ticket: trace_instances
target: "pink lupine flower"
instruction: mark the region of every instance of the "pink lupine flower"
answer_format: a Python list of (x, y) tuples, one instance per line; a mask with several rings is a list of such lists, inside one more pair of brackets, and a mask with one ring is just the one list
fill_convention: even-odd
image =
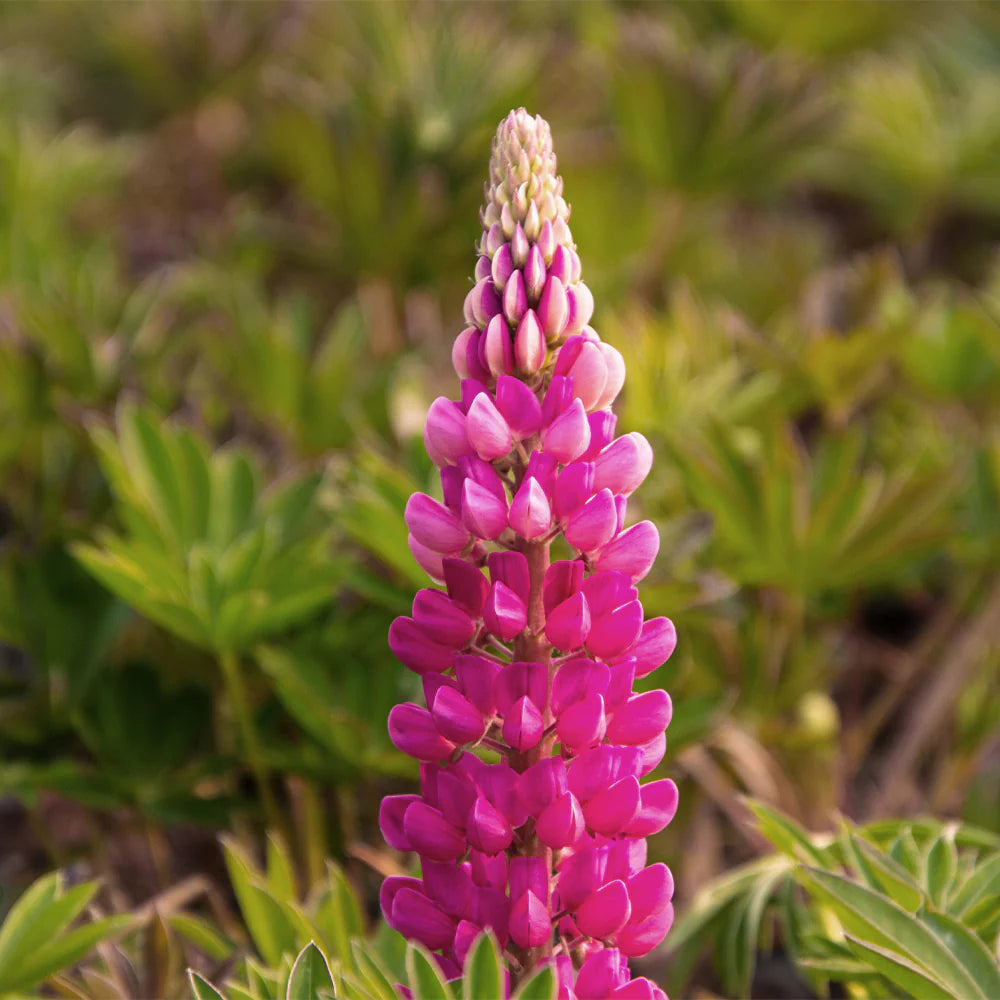
[[(422, 677), (426, 705), (400, 704), (389, 715), (389, 733), (396, 747), (421, 762), (421, 794), (387, 796), (379, 820), (388, 846), (420, 855), (422, 878), (388, 878), (382, 887), (381, 906), (390, 925), (436, 952), (445, 975), (456, 975), (478, 933), (491, 927), (505, 951), (512, 989), (542, 963), (554, 963), (564, 1000), (665, 998), (647, 978), (631, 979), (627, 960), (656, 948), (671, 926), (673, 881), (665, 864), (647, 865), (645, 837), (664, 829), (677, 809), (677, 788), (671, 780), (641, 781), (662, 761), (672, 702), (662, 689), (635, 693), (632, 687), (672, 654), (677, 636), (667, 618), (645, 619), (635, 583), (649, 572), (659, 548), (658, 532), (649, 520), (628, 526), (627, 500), (649, 474), (653, 456), (648, 442), (635, 431), (616, 438), (612, 405), (625, 380), (624, 360), (590, 325), (594, 298), (583, 281), (547, 123), (521, 109), (501, 123), (493, 148), (474, 286), (465, 301), (466, 328), (456, 337), (451, 359), (461, 382), (458, 400), (436, 399), (428, 414), (424, 437), (428, 454), (440, 470), (443, 503), (421, 493), (410, 498), (405, 515), (414, 558), (443, 589), (418, 592), (410, 617), (397, 618), (389, 632), (389, 646), (404, 665)], [(571, 558), (551, 561), (550, 548), (560, 535)]]

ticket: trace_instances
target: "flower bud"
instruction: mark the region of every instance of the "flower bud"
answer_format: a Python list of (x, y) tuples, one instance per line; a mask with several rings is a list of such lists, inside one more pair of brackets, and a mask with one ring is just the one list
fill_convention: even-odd
[(568, 317), (568, 304), (564, 286), (558, 277), (549, 274), (540, 297), (537, 310), (540, 322), (545, 333), (547, 340), (552, 341), (560, 337), (564, 330)]
[(656, 527), (649, 521), (642, 521), (621, 533), (602, 549), (594, 565), (597, 571), (613, 570), (625, 573), (634, 581), (642, 579), (650, 570), (658, 552), (659, 546), (659, 536)]
[[(438, 731), (430, 712), (426, 709), (411, 703), (405, 703), (392, 707), (388, 719), (388, 731), (393, 744), (402, 752), (421, 761), (432, 762), (444, 759), (455, 749), (455, 745), (443, 737)], [(422, 850), (414, 841), (407, 828), (407, 836), (418, 850)]]
[(537, 480), (532, 477), (526, 477), (511, 502), (509, 514), (509, 526), (523, 538), (529, 540), (543, 536), (548, 532), (551, 524), (551, 512), (548, 500)]
[(568, 519), (564, 533), (567, 542), (573, 547), (583, 552), (590, 552), (605, 546), (612, 538), (616, 532), (618, 520), (614, 496), (606, 487), (600, 491), (589, 500)]
[(469, 542), (469, 533), (457, 518), (441, 504), (425, 494), (417, 493), (411, 496), (405, 508), (404, 518), (411, 533), (417, 541), (433, 551), (448, 555), (455, 554), (463, 550)]
[(584, 408), (579, 399), (574, 399), (570, 405), (550, 424), (542, 431), (542, 442), (544, 450), (554, 455), (563, 465), (572, 462), (585, 452), (590, 440), (590, 432)]
[(525, 752), (536, 746), (542, 735), (544, 728), (544, 722), (538, 708), (526, 695), (514, 703), (504, 720), (502, 734), (506, 742), (520, 752)]
[(554, 608), (547, 618), (545, 632), (547, 638), (555, 647), (564, 651), (570, 651), (581, 648), (586, 640), (591, 628), (591, 618), (588, 604), (583, 594), (578, 592)]
[(546, 274), (545, 266), (541, 252), (537, 245), (533, 245), (529, 251), (523, 271), (523, 275), (525, 290), (529, 303), (533, 305), (538, 303), (545, 284)]
[(583, 903), (576, 912), (575, 919), (581, 931), (588, 936), (601, 939), (609, 938), (623, 928), (631, 915), (631, 906), (627, 888), (621, 880), (615, 880), (603, 886)]
[(506, 283), (503, 294), (503, 315), (511, 326), (516, 327), (528, 308), (528, 301), (522, 274), (520, 270), (515, 270)]
[(475, 397), (469, 408), (466, 427), (469, 441), (476, 453), (481, 458), (488, 461), (506, 455), (512, 447), (512, 439), (510, 430), (488, 393), (482, 392)]
[(507, 527), (508, 510), (505, 501), (498, 498), (489, 490), (470, 479), (465, 479), (462, 490), (461, 513), (462, 521), (472, 534), (484, 539), (496, 539)]
[(551, 802), (539, 815), (536, 824), (536, 834), (544, 844), (554, 850), (561, 850), (576, 843), (585, 833), (585, 822), (581, 807), (575, 796), (567, 792)]
[(497, 314), (490, 321), (483, 335), (482, 348), (486, 366), (494, 376), (508, 374), (514, 370), (514, 354), (510, 334), (503, 316)]
[(448, 740), (457, 745), (463, 745), (478, 742), (485, 733), (486, 724), (480, 711), (460, 693), (453, 688), (445, 686), (439, 689), (431, 706), (431, 713), (438, 731)]
[(507, 281), (514, 269), (511, 253), (510, 245), (505, 243), (497, 251), (492, 257), (491, 274), (495, 285), (499, 292), (503, 290)]
[(545, 361), (546, 353), (546, 340), (536, 313), (531, 309), (527, 309), (518, 323), (514, 341), (514, 359), (518, 370), (526, 375), (532, 375), (540, 371)]
[[(536, 434), (541, 428), (542, 411), (538, 398), (525, 383), (514, 377), (505, 375), (498, 378), (496, 390), (496, 404), (499, 411), (506, 421), (515, 440), (522, 440)], [(533, 315), (529, 310), (522, 322), (522, 326), (527, 321), (527, 317)]]

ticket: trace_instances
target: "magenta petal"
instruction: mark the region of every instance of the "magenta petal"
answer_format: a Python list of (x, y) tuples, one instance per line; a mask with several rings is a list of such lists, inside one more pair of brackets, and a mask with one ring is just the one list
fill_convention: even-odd
[(507, 454), (513, 445), (510, 429), (487, 392), (481, 392), (474, 399), (469, 408), (466, 427), (469, 441), (478, 456), (483, 459), (489, 461)]
[(392, 909), (395, 898), (402, 889), (409, 889), (424, 895), (424, 887), (420, 879), (407, 876), (388, 876), (381, 885), (379, 897), (381, 910), (387, 921), (391, 920)]
[(441, 554), (432, 550), (417, 540), (413, 535), (408, 534), (408, 546), (416, 562), (435, 583), (442, 583), (444, 579), (443, 561)]
[(453, 688), (446, 686), (439, 689), (433, 701), (431, 712), (438, 731), (447, 739), (457, 745), (461, 745), (478, 742), (485, 733), (486, 725), (481, 712), (461, 694)]
[(393, 621), (389, 629), (388, 640), (389, 647), (399, 660), (410, 669), (420, 674), (431, 672), (442, 672), (451, 666), (454, 648), (434, 641), (410, 618), (400, 617)]
[(480, 927), (468, 920), (461, 920), (456, 929), (452, 947), (453, 952), (457, 961), (464, 966), (470, 949), (482, 932)]
[(649, 521), (642, 521), (622, 532), (600, 551), (594, 567), (598, 571), (613, 570), (625, 573), (634, 581), (641, 579), (649, 572), (657, 556), (659, 547), (659, 536), (655, 525)]
[(624, 775), (637, 774), (641, 753), (635, 748), (620, 748), (603, 745), (587, 751), (574, 760), (568, 769), (569, 788), (582, 802), (586, 802)]
[(388, 731), (393, 744), (401, 751), (421, 761), (430, 762), (441, 760), (449, 756), (455, 748), (454, 744), (447, 740), (438, 732), (431, 714), (426, 708), (410, 703), (404, 703), (391, 708), (388, 719)]
[(406, 506), (404, 517), (407, 525), (415, 539), (433, 551), (447, 555), (456, 554), (464, 549), (469, 540), (469, 533), (457, 518), (444, 506), (425, 494), (417, 493), (411, 496)]
[(607, 666), (584, 657), (579, 657), (568, 661), (559, 667), (552, 684), (551, 707), (554, 715), (559, 716), (572, 704), (579, 701), (589, 693), (604, 695), (607, 690), (611, 671)]
[[(466, 820), (477, 795), (475, 786), (457, 774), (457, 768), (439, 769), (436, 778), (436, 801), (427, 803), (439, 809), (447, 821), (457, 828), (464, 829)], [(425, 802), (428, 799), (425, 780)], [(463, 759), (473, 755), (464, 753)]]
[(542, 423), (544, 427), (553, 423), (570, 405), (572, 401), (572, 384), (570, 379), (564, 376), (552, 376), (542, 404)]
[[(588, 422), (591, 434), (589, 447), (583, 457), (586, 461), (594, 461), (601, 452), (612, 442), (618, 418), (609, 410), (598, 410), (588, 414)], [(611, 489), (613, 493), (618, 491)]]
[(557, 606), (547, 617), (545, 630), (547, 638), (557, 648), (567, 652), (581, 648), (590, 633), (591, 623), (589, 607), (583, 593), (578, 592)]
[(641, 484), (648, 474), (652, 466), (653, 452), (646, 438), (637, 432), (632, 432), (617, 439), (598, 454), (594, 462), (595, 468), (595, 489), (608, 487), (614, 494), (630, 495)]
[(640, 921), (665, 907), (673, 897), (674, 881), (670, 871), (665, 864), (657, 863), (639, 872), (627, 881), (627, 885), (632, 906), (632, 921)]
[(443, 579), (447, 588), (448, 596), (474, 619), (481, 617), (482, 609), (488, 594), (489, 584), (478, 567), (464, 560), (455, 558), (445, 558), (443, 562)]
[(421, 872), (425, 893), (448, 914), (458, 920), (471, 914), (474, 887), (470, 872), (471, 867), (468, 863), (456, 864), (449, 862), (436, 862), (424, 857), (421, 862)]
[(646, 954), (662, 942), (673, 922), (673, 907), (669, 902), (663, 909), (636, 923), (630, 923), (616, 935), (616, 943), (623, 954), (629, 957), (638, 957)]
[(520, 440), (538, 433), (542, 425), (541, 405), (535, 393), (521, 380), (512, 376), (505, 375), (498, 378), (496, 390), (496, 404), (499, 411), (506, 421), (515, 439)]
[(434, 861), (451, 861), (460, 857), (465, 851), (467, 844), (461, 830), (449, 823), (440, 811), (418, 800), (410, 805), (404, 816), (404, 831), (407, 838), (418, 853)]
[(609, 847), (605, 877), (606, 881), (620, 879), (628, 884), (633, 877), (643, 870), (646, 864), (648, 851), (648, 846), (646, 840), (627, 838), (614, 841)]
[(615, 880), (604, 885), (578, 908), (575, 915), (576, 922), (581, 931), (588, 936), (600, 939), (605, 939), (621, 930), (628, 921), (631, 914), (631, 906), (626, 886), (621, 880)]
[(511, 708), (504, 720), (502, 731), (505, 741), (517, 750), (522, 752), (532, 749), (539, 741), (545, 727), (539, 708), (526, 696), (519, 699)]
[(536, 817), (552, 801), (567, 791), (567, 776), (564, 762), (558, 756), (544, 759), (526, 769), (518, 778), (517, 786), (520, 799), (528, 813)]
[(498, 664), (484, 657), (468, 654), (459, 654), (454, 657), (455, 674), (462, 692), (469, 701), (486, 717), (492, 716), (496, 709), (493, 693), (494, 683), (500, 668)]
[(486, 854), (496, 854), (507, 849), (513, 838), (513, 831), (506, 818), (485, 798), (481, 796), (476, 799), (467, 822), (466, 829), (469, 843), (472, 847)]
[(599, 694), (591, 693), (567, 708), (558, 716), (557, 731), (562, 746), (571, 753), (577, 754), (599, 743), (603, 739), (606, 727), (606, 722), (603, 697)]
[(487, 629), (503, 641), (511, 640), (523, 631), (527, 622), (527, 611), (523, 602), (517, 594), (503, 583), (498, 581), (492, 585), (483, 613), (483, 620)]
[(667, 728), (672, 714), (672, 706), (670, 698), (666, 691), (658, 689), (634, 695), (616, 709), (608, 725), (608, 740), (614, 744), (636, 745), (648, 742)]
[(574, 844), (585, 833), (585, 822), (581, 807), (575, 796), (567, 792), (549, 804), (538, 817), (536, 824), (536, 834), (543, 843), (554, 850), (560, 850)]
[(641, 603), (637, 600), (626, 603), (615, 609), (609, 614), (594, 619), (586, 647), (593, 654), (604, 659), (612, 659), (630, 648), (641, 633), (643, 621), (643, 609)]
[(584, 815), (588, 826), (596, 832), (609, 837), (617, 835), (635, 818), (640, 806), (640, 787), (636, 777), (629, 775), (619, 780), (609, 787), (599, 792), (584, 805)]
[(408, 888), (402, 888), (395, 895), (392, 906), (392, 912), (388, 920), (391, 926), (407, 938), (419, 941), (431, 949), (439, 949), (447, 947), (453, 939), (456, 925), (439, 907), (424, 895)]
[(623, 978), (620, 957), (616, 949), (603, 949), (589, 956), (583, 963), (577, 976), (575, 990), (578, 1000), (607, 1000), (616, 988), (624, 984), (627, 979), (627, 972)]
[(511, 909), (509, 921), (509, 930), (511, 938), (520, 946), (526, 948), (537, 947), (548, 941), (552, 933), (551, 917), (546, 906), (534, 893), (529, 890), (516, 899)]
[(519, 698), (526, 696), (541, 710), (546, 705), (548, 682), (547, 667), (543, 663), (527, 661), (515, 661), (502, 667), (497, 677), (494, 689), (495, 701), (500, 712), (505, 715)]
[(590, 441), (590, 429), (584, 408), (579, 399), (573, 399), (572, 403), (555, 418), (542, 432), (542, 443), (545, 451), (555, 456), (561, 464), (567, 464), (578, 458), (586, 451)]
[(575, 548), (583, 552), (590, 552), (605, 546), (616, 534), (618, 518), (614, 495), (607, 489), (603, 489), (589, 500), (569, 518), (564, 532), (567, 542)]
[(417, 592), (413, 604), (413, 618), (419, 628), (435, 641), (442, 645), (455, 648), (465, 645), (475, 634), (476, 628), (471, 618), (444, 593), (431, 589), (424, 589)]
[(509, 513), (509, 523), (511, 528), (524, 539), (531, 540), (546, 534), (551, 527), (551, 509), (543, 488), (534, 477), (526, 477), (511, 502)]
[(563, 905), (571, 910), (575, 909), (594, 893), (604, 881), (607, 855), (607, 850), (602, 848), (589, 848), (572, 854), (561, 862), (558, 883), (559, 896)]
[(662, 761), (665, 754), (667, 741), (665, 732), (661, 732), (651, 740), (639, 746), (641, 757), (639, 777), (645, 776), (655, 769)]
[(490, 553), (487, 562), (491, 582), (502, 582), (519, 596), (522, 601), (527, 605), (529, 601), (531, 584), (529, 571), (526, 558), (521, 552), (508, 551)]
[(628, 836), (642, 838), (654, 835), (664, 829), (671, 821), (676, 813), (678, 802), (678, 792), (673, 780), (664, 779), (641, 786), (641, 800), (640, 809), (636, 817), (628, 826), (625, 832)]
[(546, 615), (551, 614), (555, 607), (570, 597), (581, 589), (584, 579), (585, 566), (580, 560), (566, 560), (552, 563), (546, 572), (543, 585), (543, 604)]
[(510, 860), (509, 873), (509, 880), (510, 896), (515, 899), (530, 890), (545, 904), (549, 897), (549, 875), (547, 863), (541, 857), (515, 857)]
[(490, 855), (474, 850), (470, 852), (471, 869), (473, 881), (476, 886), (502, 891), (508, 886), (508, 863), (505, 854)]
[(461, 517), (463, 523), (471, 533), (482, 539), (496, 539), (507, 527), (508, 511), (505, 501), (496, 497), (491, 491), (470, 479), (466, 479), (463, 484), (461, 498)]
[(524, 478), (534, 478), (540, 485), (547, 499), (552, 498), (558, 467), (558, 461), (554, 456), (541, 451), (533, 451), (526, 466)]
[(628, 650), (629, 656), (635, 658), (635, 677), (640, 678), (645, 677), (669, 658), (676, 646), (676, 629), (668, 618), (660, 617), (645, 622), (637, 640)]
[(405, 834), (403, 824), (404, 816), (407, 809), (413, 802), (419, 801), (419, 796), (412, 794), (386, 796), (380, 804), (379, 823), (383, 837), (388, 845), (395, 850), (404, 851), (410, 851), (414, 849)]
[(656, 1000), (656, 987), (650, 980), (644, 977), (640, 977), (615, 990), (611, 996), (611, 1000)]
[(553, 508), (558, 520), (564, 520), (585, 504), (594, 495), (594, 465), (588, 462), (574, 462), (566, 467), (558, 477), (553, 494)]
[(508, 935), (509, 903), (504, 893), (500, 890), (489, 888), (480, 888), (475, 891), (474, 920), (484, 929), (492, 927), (502, 947), (505, 943)]

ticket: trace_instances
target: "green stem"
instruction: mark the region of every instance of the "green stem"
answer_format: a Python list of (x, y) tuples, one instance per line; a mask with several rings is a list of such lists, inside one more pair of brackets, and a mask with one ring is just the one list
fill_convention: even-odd
[(232, 706), (246, 757), (258, 787), (266, 824), (270, 830), (281, 831), (281, 826), (278, 809), (270, 786), (268, 770), (264, 761), (253, 720), (252, 714), (237, 655), (231, 650), (223, 650), (218, 655), (229, 700)]

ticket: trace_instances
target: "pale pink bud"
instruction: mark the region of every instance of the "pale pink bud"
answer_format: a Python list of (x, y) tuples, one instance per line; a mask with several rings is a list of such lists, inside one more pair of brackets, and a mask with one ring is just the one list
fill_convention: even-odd
[(455, 339), (452, 350), (452, 364), (459, 378), (469, 378), (472, 374), (469, 365), (470, 344), (473, 350), (478, 351), (478, 338), (479, 332), (473, 325), (463, 330)]
[(556, 249), (556, 245), (553, 233), (551, 221), (547, 218), (541, 228), (535, 245), (537, 246), (542, 255), (543, 259), (546, 264), (551, 260)]
[(566, 326), (563, 332), (564, 336), (570, 336), (580, 333), (589, 323), (594, 311), (594, 301), (592, 293), (586, 284), (580, 282), (566, 286), (566, 291), (568, 306), (568, 314)]
[(526, 262), (529, 251), (529, 242), (522, 227), (518, 224), (514, 229), (510, 244), (511, 248), (511, 254), (513, 266), (518, 269), (523, 268)]
[(514, 368), (514, 354), (510, 334), (503, 316), (498, 314), (491, 319), (483, 335), (483, 352), (486, 365), (493, 375), (509, 374)]
[(550, 274), (546, 281), (537, 309), (538, 315), (547, 339), (551, 340), (559, 337), (564, 330), (568, 316), (568, 305), (564, 285), (558, 278)]
[(490, 258), (486, 255), (480, 255), (477, 259), (474, 271), (475, 280), (478, 281), (491, 275), (491, 263)]
[(501, 311), (501, 302), (500, 297), (491, 279), (483, 277), (474, 287), (470, 295), (472, 315), (475, 325), (481, 329), (485, 328), (492, 317)]
[(557, 245), (554, 249), (550, 258), (546, 258), (549, 276), (557, 277), (564, 287), (570, 283), (572, 272), (571, 252), (564, 245)]
[(521, 270), (516, 270), (509, 278), (504, 288), (503, 295), (503, 315), (512, 327), (516, 327), (528, 308), (528, 302)]
[(518, 323), (514, 343), (514, 358), (518, 370), (527, 375), (535, 374), (543, 367), (546, 355), (546, 340), (536, 313), (532, 309), (527, 309)]
[(511, 257), (510, 245), (505, 243), (493, 256), (491, 267), (491, 275), (497, 290), (502, 291), (514, 268)]
[(533, 245), (529, 251), (527, 260), (523, 269), (523, 277), (525, 289), (529, 302), (533, 305), (538, 302), (544, 288), (546, 276), (546, 269), (541, 252), (537, 245)]

